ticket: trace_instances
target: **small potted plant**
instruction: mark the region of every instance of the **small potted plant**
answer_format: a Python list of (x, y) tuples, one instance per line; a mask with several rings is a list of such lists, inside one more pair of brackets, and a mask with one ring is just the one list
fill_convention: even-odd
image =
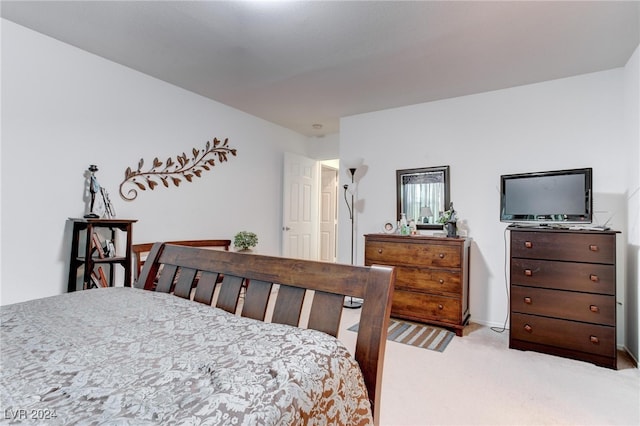
[(234, 240), (234, 246), (241, 251), (249, 251), (251, 248), (256, 246), (258, 242), (258, 238), (256, 234), (252, 232), (246, 231), (240, 231), (235, 235)]

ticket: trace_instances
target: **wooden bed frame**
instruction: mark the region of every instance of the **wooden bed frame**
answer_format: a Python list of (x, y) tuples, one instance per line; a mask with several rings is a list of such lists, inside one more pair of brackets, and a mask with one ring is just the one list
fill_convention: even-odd
[[(300, 327), (303, 303), (307, 290), (314, 291), (306, 327), (337, 336), (345, 296), (361, 298), (363, 302), (356, 344), (355, 357), (361, 368), (371, 404), (375, 425), (379, 424), (380, 392), (385, 349), (395, 278), (394, 268), (383, 266), (365, 267), (223, 251), (161, 243), (155, 243), (151, 249), (135, 286), (139, 288), (164, 292), (173, 292), (177, 297), (191, 298), (196, 302), (212, 305), (233, 313), (239, 309), (240, 294), (245, 290), (240, 314), (245, 317)], [(214, 292), (219, 274), (224, 275), (217, 297), (214, 302)], [(274, 308), (271, 318), (266, 318), (268, 304)], [(280, 285), (276, 293), (271, 291), (274, 284)], [(269, 303), (270, 297), (276, 297), (275, 303)]]

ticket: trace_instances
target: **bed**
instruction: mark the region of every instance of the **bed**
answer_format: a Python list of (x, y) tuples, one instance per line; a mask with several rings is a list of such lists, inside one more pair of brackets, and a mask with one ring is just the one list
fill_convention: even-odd
[[(2, 370), (0, 384), (0, 396), (5, 419), (46, 420), (48, 424), (257, 424), (261, 425), (316, 424), (379, 424), (382, 368), (395, 274), (394, 269), (382, 266), (362, 267), (229, 252), (159, 243), (155, 243), (133, 288), (117, 287), (81, 291), (1, 307)], [(339, 327), (344, 295), (364, 299), (354, 355), (335, 337)], [(217, 284), (219, 274), (225, 277)]]

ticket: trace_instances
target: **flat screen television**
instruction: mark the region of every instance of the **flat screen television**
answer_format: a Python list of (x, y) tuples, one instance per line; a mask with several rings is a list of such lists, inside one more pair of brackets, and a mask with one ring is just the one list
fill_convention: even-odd
[(562, 170), (502, 175), (500, 189), (500, 218), (501, 222), (537, 224), (574, 224), (578, 223), (587, 224), (592, 222), (592, 168)]

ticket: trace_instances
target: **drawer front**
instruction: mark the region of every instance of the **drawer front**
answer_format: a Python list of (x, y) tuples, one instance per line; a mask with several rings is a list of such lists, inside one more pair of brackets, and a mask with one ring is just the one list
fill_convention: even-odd
[(516, 286), (511, 286), (511, 306), (513, 312), (538, 315), (592, 323), (611, 326), (616, 326), (616, 308), (614, 296), (592, 294)]
[(460, 272), (455, 270), (451, 271), (440, 269), (417, 268), (411, 267), (396, 267), (396, 277), (395, 288), (426, 292), (461, 294), (462, 288), (462, 281)]
[(616, 344), (615, 327), (589, 324), (559, 319), (555, 319), (517, 313), (513, 313), (511, 317), (511, 338), (546, 345), (609, 357), (616, 357)]
[(419, 293), (410, 292), (401, 290), (395, 290), (393, 295), (392, 316), (408, 316), (414, 318), (419, 318), (425, 320), (434, 320), (456, 324), (460, 324), (462, 320), (461, 304), (459, 299), (448, 297)]
[(585, 292), (603, 294), (614, 295), (616, 286), (615, 280), (616, 276), (615, 265), (609, 265), (585, 263), (551, 261), (519, 258), (511, 258), (511, 285), (519, 285)]
[(602, 234), (594, 232), (587, 233), (518, 231), (511, 231), (511, 256), (516, 257), (584, 262), (611, 264), (615, 263), (615, 234)]
[(435, 244), (405, 243), (391, 243), (385, 242), (367, 241), (365, 248), (365, 264), (369, 265), (373, 264), (404, 265), (410, 266), (417, 265), (430, 267), (461, 268), (461, 251), (459, 246)]

